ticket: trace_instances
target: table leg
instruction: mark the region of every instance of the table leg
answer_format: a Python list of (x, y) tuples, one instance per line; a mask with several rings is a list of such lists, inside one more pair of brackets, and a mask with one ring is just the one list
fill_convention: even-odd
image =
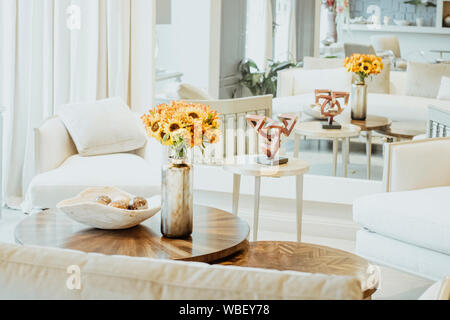
[(235, 215), (239, 214), (238, 213), (238, 207), (240, 192), (240, 187), (241, 175), (237, 174), (234, 174), (233, 177), (233, 188), (232, 207), (232, 213)]
[(344, 138), (342, 144), (342, 159), (343, 167), (344, 177), (347, 177), (348, 176), (348, 172), (349, 154), (349, 145), (350, 143), (349, 138)]
[(298, 158), (299, 156), (300, 142), (301, 136), (297, 134), (295, 134), (294, 139), (294, 147), (293, 156), (294, 158)]
[(255, 177), (255, 181), (254, 200), (254, 212), (253, 233), (253, 241), (257, 241), (258, 228), (259, 224), (259, 215), (260, 195), (260, 191), (261, 177), (256, 176), (258, 177)]
[(371, 165), (372, 147), (372, 131), (367, 131), (366, 140), (366, 148), (367, 166), (367, 179), (371, 180)]
[(296, 198), (297, 224), (297, 241), (301, 243), (302, 223), (303, 202), (303, 175), (299, 175), (297, 176), (296, 177), (296, 191), (297, 193)]
[(339, 140), (336, 138), (334, 138), (333, 141), (333, 176), (336, 176), (337, 174), (337, 164), (338, 148)]

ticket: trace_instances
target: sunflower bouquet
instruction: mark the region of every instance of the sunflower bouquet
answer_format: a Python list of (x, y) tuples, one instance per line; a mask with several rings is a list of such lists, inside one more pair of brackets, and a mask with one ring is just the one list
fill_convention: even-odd
[(383, 63), (381, 57), (378, 57), (375, 55), (353, 54), (353, 55), (345, 59), (345, 66), (348, 72), (352, 72), (356, 74), (358, 78), (358, 84), (365, 84), (365, 79), (370, 76), (379, 74), (383, 69)]
[(196, 103), (188, 103), (181, 101), (173, 101), (169, 104), (162, 104), (149, 110), (148, 114), (144, 114), (141, 118), (146, 129), (148, 135), (160, 141), (163, 145), (170, 146), (172, 150), (172, 157), (179, 159), (184, 159), (187, 154), (187, 149), (196, 146), (200, 147), (203, 153), (205, 147), (205, 143), (216, 143), (221, 135), (218, 114), (215, 110), (211, 110), (209, 106)]

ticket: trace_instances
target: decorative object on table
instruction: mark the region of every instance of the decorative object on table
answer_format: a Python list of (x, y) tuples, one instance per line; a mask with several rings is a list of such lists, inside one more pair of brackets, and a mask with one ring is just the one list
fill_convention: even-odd
[(450, 14), (448, 14), (443, 20), (443, 27), (450, 27)]
[(407, 20), (400, 20), (394, 19), (394, 23), (398, 26), (406, 26), (410, 25), (410, 22)]
[(374, 75), (380, 74), (383, 69), (383, 63), (381, 58), (374, 55), (353, 54), (352, 56), (345, 59), (345, 66), (348, 72), (353, 72), (356, 76), (356, 81), (352, 84), (351, 103), (351, 112), (353, 120), (363, 120), (366, 118), (367, 110), (367, 91), (368, 87), (366, 83), (366, 79)]
[(260, 71), (260, 69), (254, 61), (250, 59), (245, 59), (239, 63), (239, 71), (241, 75), (240, 83), (250, 91), (253, 96), (258, 96), (271, 94), (276, 98), (277, 86), (278, 72), (288, 68), (299, 67), (301, 63), (296, 63), (289, 61), (279, 62), (269, 61), (268, 69)]
[(247, 115), (246, 118), (248, 122), (256, 131), (260, 135), (265, 139), (262, 149), (265, 155), (257, 157), (256, 162), (265, 165), (279, 165), (288, 163), (288, 158), (282, 157), (277, 158), (275, 157), (280, 147), (282, 134), (288, 137), (291, 133), (297, 123), (298, 117), (292, 114), (281, 114), (277, 116), (280, 121), (275, 121), (272, 119), (264, 116), (256, 115)]
[(164, 236), (172, 238), (181, 238), (190, 236), (193, 229), (193, 171), (191, 166), (187, 161), (187, 150), (196, 146), (201, 148), (203, 153), (206, 143), (216, 143), (221, 135), (218, 114), (208, 106), (195, 103), (173, 102), (169, 104), (162, 104), (150, 110), (148, 114), (142, 115), (142, 120), (146, 128), (148, 135), (160, 141), (163, 145), (170, 146), (170, 163), (162, 168), (162, 199), (161, 222), (161, 231)]
[(391, 17), (389, 16), (384, 16), (383, 20), (383, 24), (386, 26), (390, 25), (391, 21)]
[[(157, 213), (161, 208), (159, 195), (148, 200), (133, 195), (114, 187), (92, 187), (83, 191), (74, 198), (61, 201), (57, 204), (57, 208), (62, 211), (69, 217), (78, 222), (95, 228), (108, 230), (125, 229), (133, 227), (148, 219)], [(144, 204), (138, 208), (133, 206), (135, 201)]]
[(338, 99), (344, 99), (344, 106), (347, 107), (349, 98), (349, 93), (345, 92), (334, 92), (330, 90), (325, 90), (315, 89), (315, 103), (321, 106), (321, 114), (328, 118), (328, 123), (321, 126), (325, 129), (341, 129), (342, 127), (341, 125), (333, 121), (335, 117), (343, 112), (343, 109)]

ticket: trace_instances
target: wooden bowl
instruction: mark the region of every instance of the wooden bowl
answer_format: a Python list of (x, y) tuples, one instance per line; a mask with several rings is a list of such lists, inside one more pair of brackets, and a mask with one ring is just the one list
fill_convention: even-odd
[(73, 198), (61, 201), (57, 204), (57, 208), (63, 212), (72, 219), (78, 222), (95, 228), (109, 230), (125, 229), (133, 227), (148, 219), (160, 211), (161, 205), (160, 195), (148, 199), (148, 209), (140, 210), (126, 210), (113, 207), (98, 203), (95, 201), (98, 196), (105, 195), (109, 196), (113, 200), (117, 198), (134, 198), (135, 196), (114, 187), (93, 187), (85, 190)]

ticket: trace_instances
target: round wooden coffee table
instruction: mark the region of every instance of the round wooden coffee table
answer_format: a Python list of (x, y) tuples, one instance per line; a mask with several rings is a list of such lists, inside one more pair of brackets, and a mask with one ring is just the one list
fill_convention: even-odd
[(379, 281), (379, 272), (377, 267), (371, 264), (363, 258), (351, 253), (329, 247), (306, 243), (290, 242), (264, 241), (258, 242), (250, 242), (248, 247), (238, 253), (217, 263), (224, 265), (230, 265), (246, 267), (270, 269), (296, 271), (310, 273), (318, 273), (332, 275), (352, 276), (360, 279), (365, 300), (370, 298), (377, 289)]
[(160, 213), (133, 228), (122, 230), (102, 230), (89, 227), (74, 221), (69, 218), (62, 212), (56, 209), (46, 210), (28, 217), (18, 224), (15, 230), (16, 242), (20, 244), (53, 247), (106, 254), (107, 255), (121, 255), (190, 261), (211, 262), (231, 255), (246, 247), (249, 233), (249, 227), (247, 223), (234, 215), (218, 209), (201, 206), (195, 206), (194, 213), (194, 230), (190, 238), (184, 239), (172, 239), (164, 238), (160, 231)]
[(426, 133), (426, 122), (422, 121), (412, 121), (408, 122), (394, 122), (388, 127), (381, 129), (375, 131), (386, 136), (394, 138), (397, 140), (401, 139), (412, 140), (416, 136), (421, 135)]
[(367, 179), (371, 179), (371, 166), (372, 144), (372, 135), (373, 131), (380, 130), (384, 129), (388, 127), (392, 124), (391, 120), (385, 117), (379, 116), (368, 115), (365, 120), (352, 120), (351, 123), (356, 126), (360, 127), (361, 131), (366, 131), (366, 146), (367, 168)]

